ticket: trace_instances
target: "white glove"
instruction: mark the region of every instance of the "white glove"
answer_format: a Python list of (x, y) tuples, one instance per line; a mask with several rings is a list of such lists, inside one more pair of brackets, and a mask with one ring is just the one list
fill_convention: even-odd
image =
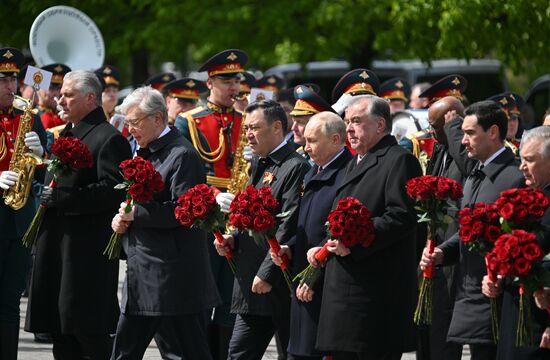
[(252, 148), (248, 145), (245, 145), (243, 148), (243, 156), (244, 160), (248, 161), (252, 161), (251, 160), (253, 156)]
[(216, 201), (220, 207), (221, 211), (225, 213), (229, 213), (230, 206), (235, 196), (234, 194), (221, 192), (216, 196)]
[(27, 147), (37, 156), (41, 157), (43, 155), (44, 151), (39, 138), (37, 134), (33, 131), (29, 132), (25, 134), (24, 142)]
[(0, 173), (0, 188), (4, 190), (8, 190), (10, 187), (14, 185), (18, 178), (18, 174), (15, 172), (6, 170)]
[(350, 94), (343, 94), (338, 100), (337, 102), (332, 105), (333, 110), (342, 116), (344, 114), (345, 110), (349, 104), (354, 98), (355, 97)]

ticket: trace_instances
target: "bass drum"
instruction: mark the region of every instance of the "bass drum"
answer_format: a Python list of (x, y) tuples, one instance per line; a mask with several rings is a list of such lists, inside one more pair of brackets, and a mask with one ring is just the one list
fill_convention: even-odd
[(72, 7), (64, 6), (54, 6), (43, 11), (33, 22), (29, 36), (29, 42), (32, 55), (38, 66), (42, 66), (54, 63), (64, 63), (73, 70), (95, 70), (103, 65), (105, 54), (105, 49), (102, 35), (95, 23), (83, 12)]

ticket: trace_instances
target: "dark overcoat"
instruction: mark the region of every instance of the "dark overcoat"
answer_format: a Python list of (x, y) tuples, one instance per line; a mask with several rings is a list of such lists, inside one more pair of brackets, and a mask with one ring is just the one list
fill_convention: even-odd
[(152, 202), (135, 205), (134, 220), (123, 238), (123, 248), (127, 255), (127, 271), (121, 304), (121, 310), (124, 314), (152, 316), (193, 314), (211, 308), (218, 303), (219, 299), (211, 271), (207, 246), (206, 233), (199, 229), (183, 227), (175, 217), (174, 212), (179, 197), (189, 188), (206, 181), (203, 165), (197, 152), (189, 141), (183, 138), (176, 128), (172, 128), (167, 134), (151, 142), (147, 149), (139, 149), (137, 154), (150, 161), (161, 175), (165, 185), (164, 191), (154, 194)]
[(360, 246), (351, 248), (348, 256), (330, 256), (326, 265), (323, 293), (317, 340), (318, 349), (324, 351), (367, 352), (372, 353), (409, 351), (414, 348), (416, 341), (413, 320), (413, 314), (417, 299), (416, 256), (416, 216), (413, 200), (406, 195), (405, 185), (408, 180), (421, 175), (421, 169), (417, 159), (408, 151), (400, 147), (392, 136), (386, 135), (372, 148), (357, 165), (357, 157), (353, 158), (348, 165), (333, 206), (342, 198), (354, 197), (361, 201), (372, 213), (375, 229), (375, 240), (368, 249)]
[[(490, 303), (489, 299), (482, 294), (481, 287), (483, 276), (487, 274), (484, 258), (478, 253), (469, 251), (464, 244), (460, 241), (457, 233), (443, 243), (440, 247), (444, 255), (444, 265), (458, 262), (459, 273), (456, 280), (456, 298), (448, 336), (449, 341), (462, 344), (488, 344), (493, 343)], [(464, 187), (464, 195), (461, 206), (468, 207), (478, 202), (493, 203), (504, 190), (512, 188), (523, 187), (524, 183), (523, 177), (518, 168), (518, 163), (514, 155), (509, 149), (505, 150), (483, 168), (484, 177), (479, 186), (479, 190), (475, 196), (472, 191), (472, 177), (467, 178)]]
[[(265, 316), (270, 316), (281, 314), (288, 316), (290, 294), (279, 267), (273, 264), (269, 254), (267, 245), (259, 245), (246, 233), (237, 233), (236, 238), (236, 245), (234, 254), (237, 270), (233, 290), (231, 313)], [(283, 244), (287, 243), (295, 233), (304, 176), (310, 167), (306, 160), (286, 144), (268, 156), (267, 168), (258, 170), (259, 159), (255, 157), (252, 163), (252, 175), (249, 181), (257, 188), (269, 186), (273, 195), (278, 201), (280, 206), (279, 213), (288, 213), (284, 218), (277, 221), (276, 239)], [(256, 294), (251, 291), (253, 280), (256, 275), (273, 286), (268, 294)], [(265, 176), (267, 172), (274, 176)]]
[[(343, 152), (318, 174), (318, 165), (313, 166), (304, 179), (304, 193), (300, 205), (296, 235), (289, 243), (293, 250), (292, 266), (293, 274), (297, 274), (308, 266), (307, 252), (310, 248), (321, 245), (327, 236), (325, 225), (340, 183), (345, 173), (344, 169), (352, 157), (350, 152), (345, 147)], [(322, 276), (313, 283), (314, 296), (312, 302), (301, 302), (294, 295), (291, 300), (290, 338), (288, 350), (290, 354), (304, 356), (321, 356), (319, 352), (315, 350), (315, 346), (322, 294), (323, 281)]]
[[(100, 334), (115, 333), (119, 312), (117, 295), (119, 262), (108, 259), (103, 253), (112, 232), (110, 221), (124, 199), (124, 193), (113, 188), (123, 180), (119, 170), (119, 163), (131, 157), (130, 145), (120, 132), (107, 122), (102, 107), (97, 107), (80, 121), (74, 128), (69, 123), (60, 135), (78, 137), (89, 149), (94, 161), (91, 168), (78, 169), (59, 179), (53, 206), (47, 209), (36, 243), (36, 255), (33, 269), (25, 330), (31, 332)], [(45, 179), (48, 184), (54, 175), (48, 172)]]

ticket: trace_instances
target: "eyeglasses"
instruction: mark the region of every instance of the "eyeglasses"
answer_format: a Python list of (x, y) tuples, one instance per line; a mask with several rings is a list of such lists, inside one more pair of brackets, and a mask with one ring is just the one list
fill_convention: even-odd
[(129, 127), (131, 126), (135, 128), (140, 126), (138, 125), (146, 118), (151, 116), (150, 114), (146, 114), (146, 115), (138, 119), (132, 120), (125, 119), (124, 122), (124, 126), (128, 128)]

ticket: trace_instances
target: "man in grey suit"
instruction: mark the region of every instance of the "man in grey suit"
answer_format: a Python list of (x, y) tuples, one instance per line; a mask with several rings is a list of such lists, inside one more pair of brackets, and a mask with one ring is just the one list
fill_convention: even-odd
[(163, 191), (154, 195), (152, 201), (146, 204), (135, 204), (129, 214), (124, 211), (126, 204), (122, 203), (118, 214), (112, 219), (112, 227), (115, 232), (124, 234), (122, 245), (127, 257), (128, 268), (121, 303), (121, 313), (118, 324), (112, 359), (141, 359), (154, 334), (162, 327), (174, 331), (166, 341), (176, 342), (168, 347), (181, 351), (186, 360), (211, 360), (206, 333), (207, 319), (205, 313), (220, 301), (211, 272), (205, 232), (198, 229), (183, 227), (173, 215), (177, 200), (188, 188), (206, 181), (202, 163), (198, 154), (191, 143), (182, 137), (177, 129), (168, 126), (167, 110), (162, 95), (148, 86), (136, 90), (125, 99), (122, 105), (126, 118), (126, 124), (140, 147), (136, 153), (150, 162), (161, 175), (165, 185)]
[[(495, 201), (503, 190), (524, 186), (523, 176), (518, 169), (518, 164), (513, 153), (504, 144), (507, 128), (507, 119), (503, 110), (494, 101), (483, 101), (473, 104), (465, 110), (465, 116), (462, 126), (463, 136), (461, 142), (466, 148), (469, 157), (478, 160), (473, 172), (466, 181), (464, 187), (464, 196), (461, 207), (470, 207), (479, 202), (491, 203)], [(466, 250), (457, 233), (435, 249), (431, 256), (425, 248), (420, 265), (422, 270), (431, 264), (447, 266), (458, 262), (459, 273), (456, 284), (456, 298), (451, 322), (448, 334), (448, 341), (460, 344), (469, 344), (473, 360), (495, 359), (496, 348), (493, 342), (490, 305), (489, 300), (481, 292), (481, 283), (486, 271), (484, 260), (480, 254)]]

